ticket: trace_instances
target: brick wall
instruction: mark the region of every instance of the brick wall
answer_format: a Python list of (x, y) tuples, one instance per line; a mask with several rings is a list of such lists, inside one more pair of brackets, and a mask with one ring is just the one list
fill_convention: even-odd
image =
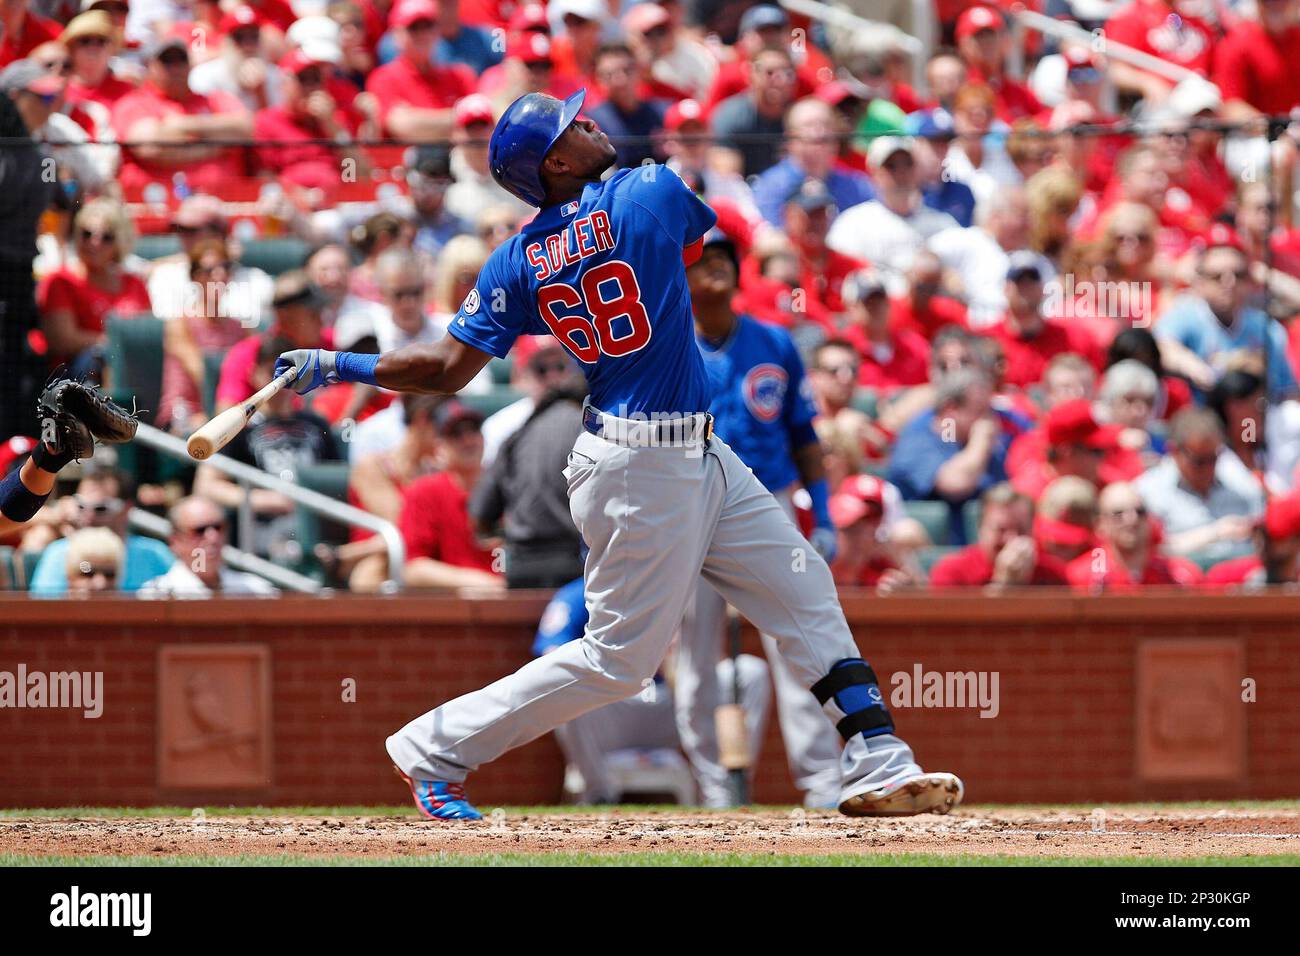
[[(524, 595), (484, 602), (433, 598), (354, 598), (150, 603), (129, 601), (55, 602), (14, 599), (0, 600), (0, 671), (104, 671), (104, 715), (93, 721), (72, 710), (0, 708), (0, 806), (396, 803), (404, 798), (382, 746), (385, 736), (432, 705), (496, 680), (524, 662), (545, 595)], [(891, 695), (890, 675), (921, 665), (927, 671), (998, 671), (1000, 714), (985, 720), (974, 710), (896, 708), (895, 721), (925, 766), (961, 773), (972, 801), (1031, 802), (1296, 797), (1300, 788), (1300, 597), (1160, 596), (1089, 598), (1039, 592), (998, 598), (845, 595), (844, 606), (860, 645)], [(161, 786), (161, 760), (195, 760), (186, 748), (203, 735), (159, 739), (161, 647), (264, 646), (270, 659), (264, 735), (232, 733), (230, 749), (270, 756), (270, 779), (222, 789)], [(555, 802), (560, 795), (561, 757), (548, 734), (474, 775), (471, 794), (484, 805)], [(774, 719), (755, 778), (754, 799), (765, 804), (796, 801)], [(1257, 701), (1241, 702), (1241, 680), (1253, 679)], [(343, 701), (343, 680), (355, 680), (356, 702)]]

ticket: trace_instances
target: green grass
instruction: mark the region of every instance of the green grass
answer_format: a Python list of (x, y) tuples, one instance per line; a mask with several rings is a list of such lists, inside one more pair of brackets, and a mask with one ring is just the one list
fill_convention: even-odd
[[(1133, 810), (1208, 810), (1229, 809), (1261, 812), (1300, 811), (1300, 799), (1166, 802), (1147, 802), (1131, 804), (1090, 803), (1066, 805), (1006, 804), (978, 804), (965, 807), (983, 812), (1011, 811), (1020, 812), (1075, 812), (1085, 815), (1098, 808), (1120, 811)], [(396, 805), (304, 806), (203, 806), (204, 815), (214, 817), (311, 817), (315, 816), (418, 817), (415, 808), (408, 804)], [(663, 805), (622, 805), (576, 806), (567, 805), (507, 806), (503, 808), (509, 815), (549, 815), (659, 813), (726, 814), (741, 812), (765, 813), (790, 813), (790, 805), (751, 806), (742, 811)], [(158, 806), (154, 807), (79, 807), (16, 809), (0, 809), (0, 819), (25, 818), (148, 818), (191, 817), (195, 807)], [(480, 809), (489, 814), (496, 806), (481, 804)]]
[(863, 856), (850, 854), (799, 854), (652, 852), (607, 855), (587, 853), (556, 852), (531, 854), (499, 853), (476, 855), (435, 854), (420, 856), (318, 857), (290, 854), (203, 855), (43, 856), (16, 853), (0, 854), (0, 867), (35, 866), (74, 867), (139, 866), (157, 867), (346, 866), (493, 867), (601, 866), (614, 867), (875, 867), (886, 866), (1073, 867), (1190, 866), (1195, 867), (1300, 866), (1300, 855), (1263, 855), (1247, 857), (1212, 856), (1176, 858), (1108, 857), (1043, 858), (1007, 855), (954, 855), (911, 853)]

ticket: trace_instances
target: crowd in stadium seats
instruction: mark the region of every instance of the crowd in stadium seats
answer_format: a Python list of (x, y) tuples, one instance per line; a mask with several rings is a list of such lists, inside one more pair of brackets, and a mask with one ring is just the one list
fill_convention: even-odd
[[(1300, 0), (1137, 0), (1119, 5), (1046, 0), (1045, 12), (1093, 31), (1086, 42), (1011, 30), (1011, 5), (935, 0), (932, 49), (918, 56), (910, 4), (839, 6), (896, 21), (848, 28), (733, 0), (242, 0), (0, 0), (0, 288), (0, 464), (16, 468), (32, 443), (32, 392), (57, 365), (137, 402), (145, 421), (179, 437), (267, 383), (277, 354), (301, 346), (376, 352), (441, 339), (490, 254), (533, 213), (489, 175), (487, 141), (496, 118), (521, 93), (587, 91), (585, 111), (616, 143), (619, 166), (665, 163), (710, 205), (741, 255), (735, 310), (788, 330), (800, 350), (818, 407), (839, 543), (835, 580), (877, 589), (1054, 584), (1095, 592), (1146, 586), (1251, 586), (1300, 580), (1300, 229), (1292, 228), (1299, 133), (1278, 115), (1300, 108)], [(582, 380), (573, 358), (552, 338), (525, 338), (453, 399), (393, 395), (367, 385), (336, 384), (305, 399), (282, 391), (224, 453), (289, 482), (324, 491), (396, 524), (406, 542), (408, 588), (557, 587), (582, 573), (560, 469), (581, 424)], [(24, 533), (0, 542), (0, 576), (39, 595), (122, 589), (146, 596), (274, 592), (264, 580), (224, 565), (226, 544), (337, 586), (376, 592), (392, 574), (382, 539), (305, 516), (289, 496), (130, 449), (82, 465)], [(132, 506), (171, 519), (168, 544), (127, 529)], [(1119, 44), (1163, 60), (1164, 72), (1128, 63)]]

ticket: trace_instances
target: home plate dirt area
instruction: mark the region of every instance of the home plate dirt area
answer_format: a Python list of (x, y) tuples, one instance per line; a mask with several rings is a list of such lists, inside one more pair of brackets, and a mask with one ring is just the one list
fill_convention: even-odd
[(156, 816), (117, 815), (124, 811), (6, 811), (0, 817), (0, 859), (38, 861), (44, 857), (275, 857), (338, 858), (560, 854), (605, 855), (668, 853), (692, 855), (861, 856), (864, 866), (910, 855), (1046, 859), (1099, 858), (1176, 859), (1294, 857), (1300, 853), (1300, 807), (1279, 808), (1201, 807), (1190, 808), (1127, 807), (963, 808), (948, 816), (883, 819), (849, 819), (832, 812), (782, 808), (724, 811), (616, 807), (585, 810), (566, 808), (485, 809), (485, 820), (469, 823), (433, 823), (396, 810), (360, 815), (310, 811), (232, 810)]

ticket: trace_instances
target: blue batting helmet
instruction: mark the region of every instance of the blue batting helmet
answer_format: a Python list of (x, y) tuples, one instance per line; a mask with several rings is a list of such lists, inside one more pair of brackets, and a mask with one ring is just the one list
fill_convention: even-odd
[(546, 195), (540, 176), (540, 167), (548, 151), (578, 115), (585, 98), (585, 89), (576, 92), (563, 101), (542, 93), (529, 93), (514, 101), (496, 124), (489, 145), (489, 166), (495, 181), (508, 191), (533, 206), (540, 207)]

